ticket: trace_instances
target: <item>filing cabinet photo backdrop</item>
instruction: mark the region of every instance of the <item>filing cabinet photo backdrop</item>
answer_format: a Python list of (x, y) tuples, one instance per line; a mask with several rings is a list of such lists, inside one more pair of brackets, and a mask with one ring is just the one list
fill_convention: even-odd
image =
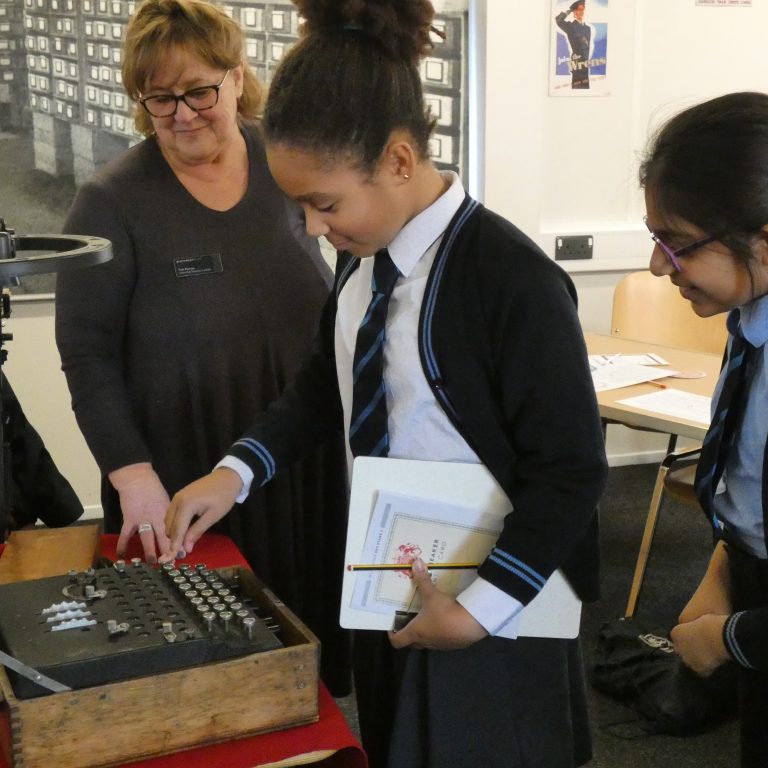
[[(140, 3), (129, 0), (0, 0), (0, 217), (19, 234), (42, 234), (59, 230), (75, 187), (110, 159), (142, 138), (134, 130), (133, 103), (125, 94), (121, 81), (121, 45), (127, 21)], [(445, 39), (435, 36), (435, 52), (420, 65), (427, 99), (438, 125), (430, 148), (438, 168), (456, 170), (466, 181), (466, 165), (468, 0), (433, 0), (438, 16), (434, 25), (445, 34)], [(246, 36), (246, 56), (262, 80), (268, 83), (280, 58), (297, 41), (300, 19), (291, 1), (254, 2), (250, 0), (229, 0), (219, 4), (241, 24)], [(17, 293), (52, 293), (56, 282), (53, 275), (26, 279)]]

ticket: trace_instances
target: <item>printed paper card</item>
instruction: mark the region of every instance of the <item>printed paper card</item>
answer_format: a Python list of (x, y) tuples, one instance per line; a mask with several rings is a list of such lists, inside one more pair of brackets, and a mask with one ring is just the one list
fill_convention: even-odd
[[(373, 564), (409, 564), (418, 556), (427, 564), (458, 563), (481, 563), (491, 550), (501, 530), (503, 519), (498, 516), (458, 505), (383, 491), (378, 497), (372, 515), (363, 549), (363, 561)], [(420, 603), (408, 570), (357, 572), (352, 601), (352, 608), (391, 615), (397, 610), (418, 611)], [(450, 570), (432, 570), (433, 581), (441, 591), (456, 596), (477, 576), (474, 568)]]
[[(368, 563), (409, 563), (418, 551), (424, 562), (482, 562), (495, 543), (506, 517), (512, 510), (511, 502), (487, 469), (480, 464), (365, 457), (357, 457), (353, 469), (342, 592), (339, 618), (341, 627), (368, 630), (389, 630), (393, 628), (396, 610), (414, 611), (417, 606), (408, 604), (413, 596), (412, 583), (401, 570), (369, 571), (353, 570), (351, 565)], [(581, 602), (559, 569), (552, 574), (538, 596), (503, 627), (498, 636), (512, 639), (518, 636), (575, 638), (579, 630)], [(476, 575), (476, 569), (434, 570), (430, 573), (440, 588), (458, 594)], [(426, 519), (425, 525), (415, 524), (419, 518)]]

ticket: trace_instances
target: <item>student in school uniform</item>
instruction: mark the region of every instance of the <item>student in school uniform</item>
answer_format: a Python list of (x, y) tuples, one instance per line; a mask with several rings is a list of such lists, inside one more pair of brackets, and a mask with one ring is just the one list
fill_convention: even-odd
[(768, 505), (766, 436), (768, 432), (768, 363), (765, 356), (768, 337), (768, 95), (761, 93), (732, 93), (695, 106), (672, 118), (652, 139), (639, 176), (646, 195), (647, 223), (655, 243), (649, 269), (657, 276), (670, 278), (700, 317), (726, 312), (730, 334), (726, 358), (713, 399), (713, 416), (698, 463), (695, 486), (700, 501), (714, 528), (716, 544), (705, 576), (670, 634), (682, 662), (705, 677), (728, 660), (739, 664), (739, 703), (741, 727), (741, 765), (747, 768), (768, 766), (768, 555), (765, 523)]
[[(253, 488), (265, 484), (303, 451), (341, 424), (347, 437), (349, 464), (358, 455), (485, 464), (508, 496), (513, 508), (495, 545), (472, 584), (455, 599), (436, 590), (419, 559), (414, 562), (414, 578), (422, 591), (423, 609), (398, 633), (359, 631), (355, 637), (355, 678), (363, 742), (373, 768), (544, 766), (562, 768), (585, 764), (592, 755), (579, 640), (524, 638), (513, 640), (497, 636), (559, 567), (584, 601), (598, 596), (598, 537), (596, 507), (607, 475), (604, 447), (573, 286), (567, 275), (517, 228), (467, 196), (456, 174), (439, 172), (429, 159), (428, 142), (434, 123), (425, 108), (417, 64), (429, 50), (433, 7), (425, 0), (367, 0), (349, 5), (306, 0), (296, 4), (305, 22), (301, 41), (285, 56), (272, 82), (264, 119), (268, 161), (278, 185), (304, 208), (308, 234), (327, 237), (339, 251), (334, 290), (326, 306), (313, 353), (287, 392), (262, 415), (212, 473), (176, 493), (165, 520), (171, 541), (166, 560), (180, 547), (190, 552), (199, 536)], [(363, 345), (382, 306), (386, 306), (385, 273), (394, 274), (380, 359), (379, 347)], [(378, 384), (371, 387), (369, 361), (379, 360)], [(368, 399), (376, 391), (369, 408), (359, 405), (368, 386)]]

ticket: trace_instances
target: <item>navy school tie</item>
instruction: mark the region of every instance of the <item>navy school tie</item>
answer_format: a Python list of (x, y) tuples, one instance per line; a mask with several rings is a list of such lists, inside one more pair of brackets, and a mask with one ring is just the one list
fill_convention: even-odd
[(745, 382), (748, 365), (754, 347), (737, 331), (733, 336), (722, 387), (711, 423), (704, 440), (698, 462), (694, 486), (698, 498), (703, 508), (709, 512), (731, 448), (738, 430), (746, 402)]
[(389, 448), (386, 399), (383, 377), (383, 351), (385, 336), (385, 326), (389, 300), (399, 273), (386, 248), (375, 253), (371, 288), (372, 297), (357, 334), (353, 368), (353, 402), (349, 433), (350, 446), (353, 456), (387, 456)]

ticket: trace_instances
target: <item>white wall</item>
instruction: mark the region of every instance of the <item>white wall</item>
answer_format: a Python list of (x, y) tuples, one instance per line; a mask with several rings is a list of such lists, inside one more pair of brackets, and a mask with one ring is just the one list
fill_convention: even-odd
[(697, 7), (694, 0), (609, 0), (608, 65), (610, 96), (548, 97), (548, 75), (550, 36), (554, 16), (549, 0), (483, 0), (487, 22), (485, 74), (485, 203), (516, 223), (553, 256), (555, 235), (594, 234), (594, 260), (574, 264), (572, 270), (609, 271), (646, 267), (649, 237), (642, 223), (643, 201), (637, 186), (637, 164), (650, 130), (666, 117), (697, 101), (732, 90), (768, 90), (768, 71), (765, 67), (763, 33), (768, 23), (768, 3), (755, 0), (753, 7)]
[(73, 486), (84, 506), (89, 517), (101, 515), (98, 469), (78, 429), (71, 409), (70, 400), (54, 339), (54, 308), (52, 299), (45, 300), (13, 298), (11, 302), (11, 316), (3, 325), (4, 332), (13, 333), (13, 339), (3, 345), (9, 354), (2, 371), (12, 385), (31, 424), (36, 428), (60, 470)]
[[(612, 288), (626, 270), (645, 268), (649, 254), (649, 241), (642, 224), (643, 202), (636, 183), (637, 159), (651, 125), (692, 102), (730, 90), (768, 90), (768, 72), (761, 60), (764, 47), (760, 36), (768, 26), (768, 4), (755, 0), (753, 8), (696, 8), (694, 0), (610, 0), (609, 65), (611, 96), (579, 98), (548, 97), (547, 74), (552, 16), (549, 0), (474, 0), (485, 16), (487, 35), (483, 56), (485, 110), (471, 122), (481, 133), (486, 161), (479, 176), (479, 194), (488, 206), (510, 219), (553, 255), (555, 234), (593, 234), (595, 258), (587, 263), (564, 264), (572, 273), (580, 295), (580, 315), (584, 329), (608, 333)], [(90, 513), (99, 512), (99, 473), (75, 424), (54, 341), (52, 300), (14, 299), (5, 330), (15, 335), (6, 346), (9, 356), (4, 369), (16, 390), (28, 416)], [(607, 450), (613, 463), (656, 459), (664, 447), (665, 439), (612, 427)]]
[[(638, 160), (650, 132), (669, 116), (695, 102), (733, 90), (768, 90), (768, 71), (764, 63), (764, 31), (768, 26), (768, 3), (755, 0), (752, 7), (727, 8), (697, 7), (694, 0), (609, 0), (608, 69), (610, 96), (548, 97), (548, 67), (551, 27), (554, 17), (549, 0), (477, 0), (485, 16), (487, 33), (485, 49), (484, 202), (525, 231), (553, 258), (555, 235), (589, 234), (594, 236), (594, 259), (584, 262), (561, 262), (574, 278), (580, 297), (580, 317), (585, 330), (609, 332), (612, 288), (625, 271), (647, 268), (651, 245), (642, 221), (643, 199), (637, 187)], [(609, 431), (608, 451), (612, 464), (657, 459), (667, 443), (663, 438), (613, 426)]]

